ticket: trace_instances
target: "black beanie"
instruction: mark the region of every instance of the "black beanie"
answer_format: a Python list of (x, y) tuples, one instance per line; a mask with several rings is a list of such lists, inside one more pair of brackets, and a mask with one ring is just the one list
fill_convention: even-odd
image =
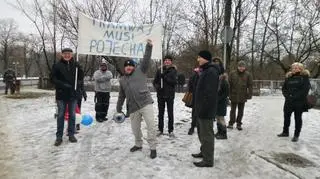
[(163, 59), (163, 60), (168, 59), (170, 59), (172, 62), (173, 58), (171, 55), (166, 55)]
[(210, 62), (212, 61), (212, 56), (210, 52), (206, 50), (202, 50), (204, 51), (200, 51), (198, 54), (198, 56), (199, 56), (205, 59)]
[(67, 52), (73, 52), (71, 48), (64, 48), (63, 50), (62, 48), (62, 53)]
[(136, 63), (131, 59), (127, 60), (124, 62), (124, 67), (129, 66), (134, 66), (134, 68)]

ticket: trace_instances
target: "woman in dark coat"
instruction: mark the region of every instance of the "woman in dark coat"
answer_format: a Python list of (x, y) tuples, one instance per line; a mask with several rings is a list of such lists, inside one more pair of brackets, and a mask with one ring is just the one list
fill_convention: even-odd
[(218, 104), (216, 116), (217, 124), (217, 128), (218, 130), (216, 134), (215, 135), (216, 139), (227, 139), (227, 129), (225, 120), (224, 116), (226, 116), (227, 109), (227, 105), (229, 93), (229, 86), (227, 76), (228, 75), (224, 73), (224, 69), (223, 64), (220, 58), (213, 58), (213, 62), (219, 66), (221, 71), (220, 72), (221, 74), (219, 78), (218, 98)]
[[(194, 69), (193, 75), (189, 78), (188, 87), (188, 91), (193, 94), (193, 93), (194, 92), (196, 87), (197, 81), (199, 74), (199, 69), (198, 67)], [(192, 110), (192, 119), (191, 126), (188, 132), (188, 135), (192, 135), (194, 133), (194, 129), (196, 126), (196, 119), (194, 115), (194, 95), (193, 95), (192, 104), (191, 106)]]
[(295, 119), (295, 129), (294, 136), (291, 142), (297, 142), (299, 138), (302, 125), (302, 113), (308, 111), (307, 98), (308, 93), (310, 89), (310, 83), (309, 78), (310, 74), (309, 71), (304, 68), (303, 64), (299, 63), (294, 63), (291, 67), (291, 71), (287, 73), (286, 78), (284, 84), (282, 88), (282, 92), (285, 98), (285, 102), (283, 112), (284, 110), (284, 125), (282, 133), (277, 135), (280, 137), (289, 137), (289, 130), (291, 114), (294, 113)]

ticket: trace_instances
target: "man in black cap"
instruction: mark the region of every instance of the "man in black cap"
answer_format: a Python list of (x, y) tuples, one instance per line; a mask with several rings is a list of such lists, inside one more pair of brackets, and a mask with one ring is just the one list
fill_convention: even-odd
[(217, 106), (218, 95), (219, 73), (219, 66), (212, 64), (212, 57), (210, 52), (205, 50), (199, 52), (197, 60), (200, 66), (200, 72), (198, 78), (196, 82), (196, 88), (194, 94), (194, 109), (195, 115), (197, 122), (197, 129), (199, 138), (201, 145), (200, 149), (200, 153), (191, 155), (195, 158), (202, 158), (203, 160), (199, 162), (194, 162), (194, 165), (198, 167), (212, 167), (214, 163), (214, 141), (213, 120), (216, 114)]
[[(177, 70), (176, 66), (172, 64), (172, 62), (173, 58), (168, 55), (164, 57), (163, 62), (164, 65), (157, 70), (153, 83), (154, 86), (157, 92), (158, 106), (158, 123), (159, 135), (163, 135), (164, 122), (164, 118), (165, 106), (167, 103), (168, 121), (168, 132), (170, 137), (174, 137), (173, 131), (174, 129), (174, 115), (173, 113), (175, 93), (175, 89), (177, 82)], [(161, 85), (162, 82), (162, 87)]]
[(134, 152), (142, 150), (142, 142), (143, 144), (141, 126), (142, 119), (145, 120), (147, 128), (147, 140), (151, 149), (150, 156), (153, 159), (157, 157), (156, 148), (156, 139), (154, 119), (153, 102), (149, 89), (147, 85), (147, 78), (146, 74), (149, 68), (151, 59), (152, 49), (152, 43), (149, 39), (146, 47), (144, 56), (140, 64), (137, 68), (133, 60), (129, 60), (125, 61), (124, 66), (124, 74), (119, 81), (120, 85), (119, 94), (117, 104), (117, 112), (121, 113), (124, 100), (126, 99), (127, 104), (130, 116), (132, 131), (135, 137), (135, 144), (130, 150), (130, 152)]
[(78, 142), (74, 135), (75, 133), (75, 110), (77, 103), (77, 94), (75, 86), (75, 80), (76, 70), (78, 67), (78, 81), (83, 76), (83, 72), (80, 66), (73, 58), (72, 49), (68, 48), (62, 49), (62, 57), (60, 61), (53, 66), (52, 71), (52, 80), (55, 85), (56, 91), (56, 98), (58, 109), (57, 125), (56, 140), (54, 144), (56, 146), (61, 145), (62, 141), (63, 132), (64, 126), (64, 115), (66, 107), (68, 104), (69, 115), (68, 126), (68, 130), (69, 140), (72, 144)]

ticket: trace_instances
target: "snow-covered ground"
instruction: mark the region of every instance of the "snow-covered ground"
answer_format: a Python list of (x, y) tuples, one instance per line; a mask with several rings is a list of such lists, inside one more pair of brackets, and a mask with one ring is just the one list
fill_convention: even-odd
[[(129, 119), (120, 125), (111, 120), (103, 123), (97, 123), (89, 127), (82, 126), (81, 131), (77, 134), (78, 144), (69, 143), (65, 135), (63, 145), (57, 147), (53, 146), (55, 138), (56, 122), (54, 118), (55, 107), (53, 91), (48, 96), (36, 99), (28, 99), (18, 100), (10, 99), (0, 96), (0, 148), (0, 179), (11, 178), (37, 178), (41, 179), (62, 178), (81, 178), (85, 179), (98, 178), (161, 178), (165, 179), (176, 178), (256, 178), (284, 179), (289, 178), (320, 178), (320, 110), (311, 110), (303, 115), (303, 126), (300, 141), (292, 144), (291, 138), (277, 138), (276, 134), (282, 131), (283, 119), (282, 115), (283, 98), (279, 96), (269, 96), (255, 97), (246, 104), (243, 131), (228, 130), (228, 140), (215, 140), (215, 166), (211, 168), (197, 168), (191, 163), (198, 160), (191, 157), (191, 153), (199, 153), (199, 142), (196, 134), (189, 136), (187, 132), (190, 126), (191, 109), (185, 107), (181, 101), (183, 94), (177, 93), (175, 103), (175, 133), (178, 138), (172, 139), (166, 135), (158, 138), (158, 158), (153, 160), (149, 158), (149, 147), (145, 141), (142, 152), (129, 153), (129, 149), (133, 146), (134, 142)], [(298, 166), (279, 162), (274, 155), (281, 153), (294, 153), (314, 163), (308, 166)], [(82, 112), (94, 115), (93, 93), (88, 92), (88, 102), (83, 102)], [(113, 117), (118, 93), (111, 93), (111, 102), (109, 112), (109, 118)], [(292, 120), (291, 137), (294, 129), (294, 120)], [(146, 128), (143, 122), (143, 132), (146, 137)], [(154, 109), (157, 114), (157, 106), (155, 102)], [(299, 163), (299, 161), (289, 160), (293, 162)], [(156, 101), (155, 94), (152, 95)]]

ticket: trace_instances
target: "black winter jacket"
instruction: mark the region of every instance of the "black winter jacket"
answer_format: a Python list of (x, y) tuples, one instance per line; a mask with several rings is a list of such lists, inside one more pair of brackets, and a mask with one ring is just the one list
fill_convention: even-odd
[[(157, 96), (159, 97), (168, 98), (174, 98), (175, 96), (175, 89), (177, 82), (177, 70), (175, 66), (173, 65), (166, 67), (164, 65), (163, 70), (163, 74), (161, 74), (161, 69), (158, 69), (155, 76), (153, 83), (154, 86), (157, 92)], [(163, 79), (163, 86), (161, 89), (161, 79)]]
[(219, 75), (219, 67), (213, 64), (207, 63), (201, 66), (200, 67), (200, 72), (199, 76), (197, 80), (196, 88), (194, 92), (194, 105), (195, 115), (197, 118), (209, 120), (214, 118), (216, 114), (217, 108), (218, 95)]
[(227, 110), (227, 105), (229, 93), (229, 86), (228, 82), (227, 77), (226, 75), (221, 75), (220, 77), (218, 93), (218, 104), (217, 111), (216, 115), (219, 116), (226, 116)]
[(284, 84), (282, 88), (282, 92), (285, 98), (285, 109), (289, 109), (296, 110), (302, 112), (308, 111), (307, 102), (307, 96), (311, 87), (309, 79), (309, 72), (305, 70), (297, 74), (292, 74), (291, 72), (287, 73), (286, 78)]
[(69, 60), (71, 61), (66, 61), (62, 58), (59, 62), (54, 65), (53, 64), (52, 73), (52, 80), (55, 85), (56, 91), (56, 100), (62, 100), (66, 101), (75, 100), (77, 99), (77, 93), (75, 89), (75, 81), (76, 67), (78, 67), (79, 68), (78, 73), (78, 81), (77, 83), (81, 85), (81, 79), (83, 82), (83, 71), (78, 63), (73, 59)]

